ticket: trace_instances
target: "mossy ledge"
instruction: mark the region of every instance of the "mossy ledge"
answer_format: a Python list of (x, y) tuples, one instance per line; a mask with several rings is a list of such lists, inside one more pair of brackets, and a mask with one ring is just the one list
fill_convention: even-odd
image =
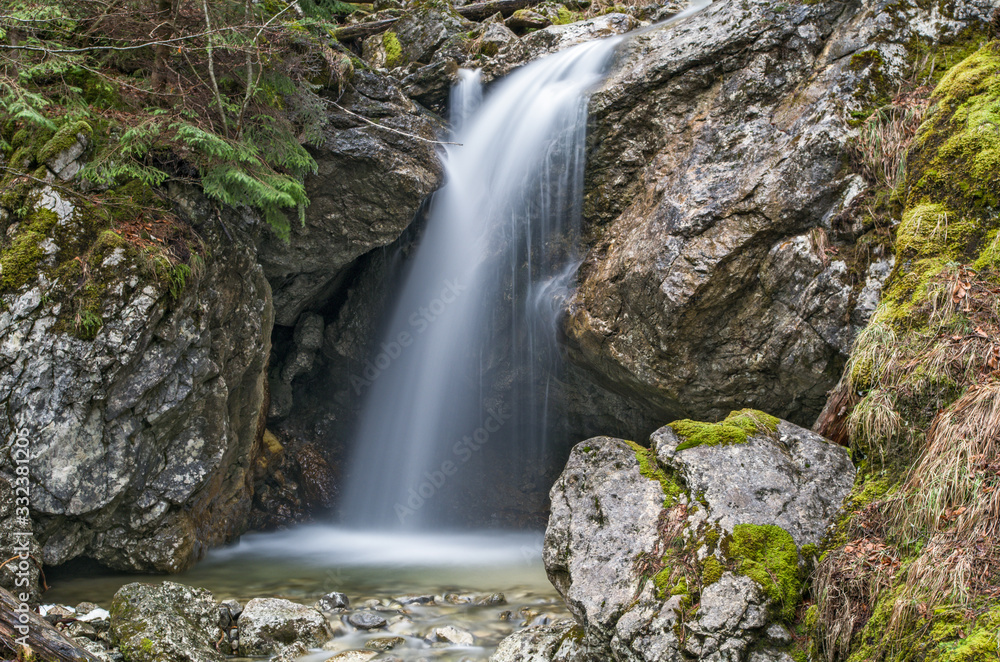
[(745, 409), (732, 412), (720, 423), (707, 423), (685, 419), (672, 422), (668, 426), (683, 440), (675, 450), (679, 451), (700, 446), (713, 446), (746, 443), (749, 437), (762, 434), (769, 435), (776, 433), (779, 419), (759, 410)]

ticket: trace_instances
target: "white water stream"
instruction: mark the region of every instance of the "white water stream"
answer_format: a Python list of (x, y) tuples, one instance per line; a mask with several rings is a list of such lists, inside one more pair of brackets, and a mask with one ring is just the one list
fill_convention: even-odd
[[(477, 505), (455, 501), (472, 501), (483, 466), (472, 461), (486, 444), (499, 445), (522, 466), (541, 462), (551, 415), (550, 387), (557, 372), (556, 317), (576, 271), (589, 94), (601, 81), (622, 36), (577, 45), (524, 66), (483, 94), (478, 73), (464, 70), (451, 98), (455, 143), (444, 151), (445, 185), (433, 200), (424, 234), (412, 256), (385, 335), (378, 349), (379, 375), (368, 384), (342, 503), (342, 521), (348, 526), (374, 529), (446, 527), (454, 524), (455, 511)], [(702, 2), (671, 20), (677, 21), (709, 4)]]

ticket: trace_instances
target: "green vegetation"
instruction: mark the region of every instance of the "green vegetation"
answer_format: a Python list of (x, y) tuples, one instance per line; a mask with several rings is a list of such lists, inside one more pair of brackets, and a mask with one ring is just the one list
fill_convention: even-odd
[(763, 589), (765, 594), (779, 606), (781, 617), (788, 621), (792, 620), (801, 598), (802, 578), (799, 566), (799, 555), (797, 547), (790, 534), (780, 527), (769, 525), (740, 524), (735, 526), (728, 544), (728, 554), (737, 564), (738, 570), (758, 583)]
[(641, 475), (651, 480), (658, 481), (664, 494), (664, 508), (670, 508), (685, 491), (675, 478), (661, 467), (656, 457), (655, 451), (650, 448), (646, 448), (632, 441), (627, 441), (635, 452), (636, 458), (639, 464)]
[(297, 209), (301, 220), (308, 201), (302, 180), (318, 166), (301, 143), (318, 140), (327, 122), (328, 102), (320, 95), (324, 86), (340, 89), (353, 72), (350, 54), (330, 37), (337, 17), (358, 9), (336, 0), (306, 1), (296, 7), (277, 0), (261, 3), (161, 0), (153, 11), (138, 0), (127, 0), (111, 8), (81, 0), (17, 0), (0, 15), (0, 37), (12, 44), (0, 69), (0, 149), (9, 164), (1, 174), (4, 207), (18, 210), (26, 175), (44, 179), (46, 170), (34, 171), (82, 138), (88, 146), (87, 164), (80, 176), (95, 185), (114, 188), (135, 180), (149, 186), (196, 178), (208, 196), (224, 204), (257, 208), (279, 236), (287, 237), (290, 225), (286, 213)]
[(931, 96), (932, 106), (916, 134), (896, 198), (900, 206), (894, 244), (897, 262), (872, 323), (858, 336), (843, 382), (854, 395), (847, 421), (851, 446), (861, 460), (858, 482), (817, 569), (814, 585), (815, 611), (810, 610), (815, 652), (829, 662), (985, 661), (998, 658), (1000, 611), (996, 606), (995, 574), (1000, 566), (998, 479), (996, 462), (1000, 424), (1000, 387), (994, 376), (1000, 364), (993, 340), (1000, 332), (996, 293), (1000, 280), (997, 259), (1000, 214), (1000, 41), (976, 48), (982, 37), (973, 34), (953, 48), (965, 57), (948, 71), (939, 68), (932, 76), (941, 80)]
[(759, 411), (750, 409), (743, 410), (731, 412), (728, 417), (719, 423), (707, 423), (686, 419), (672, 422), (668, 426), (684, 440), (677, 447), (678, 451), (699, 446), (710, 446), (746, 443), (749, 436), (760, 434), (774, 434), (780, 419)]
[(712, 585), (721, 579), (724, 569), (718, 559), (713, 556), (709, 556), (702, 562), (702, 586), (705, 587)]
[(402, 49), (401, 45), (395, 32), (391, 31), (386, 31), (382, 36), (382, 43), (385, 50), (385, 66), (390, 69), (403, 64)]

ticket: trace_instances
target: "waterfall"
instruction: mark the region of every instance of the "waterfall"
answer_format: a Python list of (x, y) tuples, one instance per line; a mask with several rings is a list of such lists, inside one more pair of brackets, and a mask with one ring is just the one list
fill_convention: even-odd
[(425, 230), (404, 274), (402, 288), (368, 373), (356, 386), (366, 392), (342, 501), (342, 520), (351, 527), (374, 528), (447, 526), (462, 507), (475, 508), (475, 488), (483, 479), (482, 448), (502, 446), (504, 453), (526, 466), (542, 462), (546, 445), (553, 380), (558, 378), (557, 318), (580, 261), (577, 254), (589, 94), (601, 81), (621, 36), (578, 45), (538, 60), (518, 70), (483, 94), (478, 73), (463, 70), (451, 99), (453, 134), (444, 154), (445, 185), (432, 200)]

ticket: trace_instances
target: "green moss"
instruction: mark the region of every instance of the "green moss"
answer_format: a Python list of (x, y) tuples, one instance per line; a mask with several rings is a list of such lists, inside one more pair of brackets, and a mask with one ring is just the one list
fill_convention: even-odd
[(653, 581), (657, 598), (661, 600), (666, 599), (671, 593), (671, 588), (670, 579), (672, 570), (669, 566), (662, 569), (653, 577)]
[(681, 494), (685, 492), (684, 488), (669, 474), (660, 466), (653, 449), (646, 448), (632, 441), (627, 441), (634, 451), (639, 465), (641, 475), (651, 480), (655, 480), (659, 482), (664, 495), (663, 507), (668, 508), (676, 503)]
[(719, 423), (707, 423), (686, 419), (672, 422), (668, 426), (684, 440), (677, 447), (678, 451), (699, 446), (710, 446), (746, 443), (749, 437), (758, 434), (774, 434), (780, 419), (759, 411), (750, 409), (743, 410), (731, 412), (727, 418)]
[(382, 36), (382, 44), (385, 51), (385, 66), (390, 69), (403, 64), (403, 57), (402, 48), (396, 33), (392, 31), (385, 31)]
[(942, 79), (931, 98), (938, 104), (918, 133), (915, 150), (910, 158), (911, 171), (908, 177), (909, 196), (908, 201), (911, 206), (926, 202), (946, 205), (961, 217), (982, 218), (987, 208), (995, 208), (1000, 200), (1000, 133), (994, 128), (1000, 124), (1000, 42), (993, 41), (954, 67)]
[(679, 595), (688, 595), (689, 593), (688, 585), (686, 577), (682, 575), (678, 581), (673, 586), (670, 591), (670, 596)]
[(37, 161), (44, 164), (70, 147), (77, 142), (77, 136), (81, 134), (88, 139), (92, 136), (93, 131), (90, 125), (84, 121), (66, 122), (55, 134), (39, 151)]
[(737, 563), (739, 572), (751, 578), (761, 586), (765, 594), (777, 604), (781, 617), (789, 621), (794, 617), (796, 607), (800, 601), (802, 586), (798, 549), (790, 534), (780, 527), (769, 525), (740, 524), (735, 527), (728, 546), (728, 556)]
[(570, 24), (581, 20), (581, 16), (577, 12), (573, 12), (563, 5), (560, 5), (557, 10), (557, 17), (553, 24), (559, 25)]
[(943, 204), (924, 202), (916, 205), (906, 210), (897, 229), (896, 242), (897, 255), (907, 257), (930, 255), (939, 258), (952, 260), (961, 258), (967, 251), (969, 240), (977, 234), (977, 224), (952, 212)]
[(724, 569), (719, 560), (714, 556), (709, 556), (702, 562), (702, 586), (705, 587), (712, 585), (721, 579)]
[(894, 589), (884, 594), (880, 599), (852, 649), (848, 662), (867, 662), (871, 660), (884, 660), (888, 662), (908, 662), (919, 660), (926, 662), (992, 662), (996, 660), (1000, 643), (1000, 607), (995, 606), (978, 616), (964, 610), (941, 609), (928, 613), (928, 619), (921, 627), (901, 629), (893, 626), (893, 615), (904, 592), (903, 586), (897, 585)]

